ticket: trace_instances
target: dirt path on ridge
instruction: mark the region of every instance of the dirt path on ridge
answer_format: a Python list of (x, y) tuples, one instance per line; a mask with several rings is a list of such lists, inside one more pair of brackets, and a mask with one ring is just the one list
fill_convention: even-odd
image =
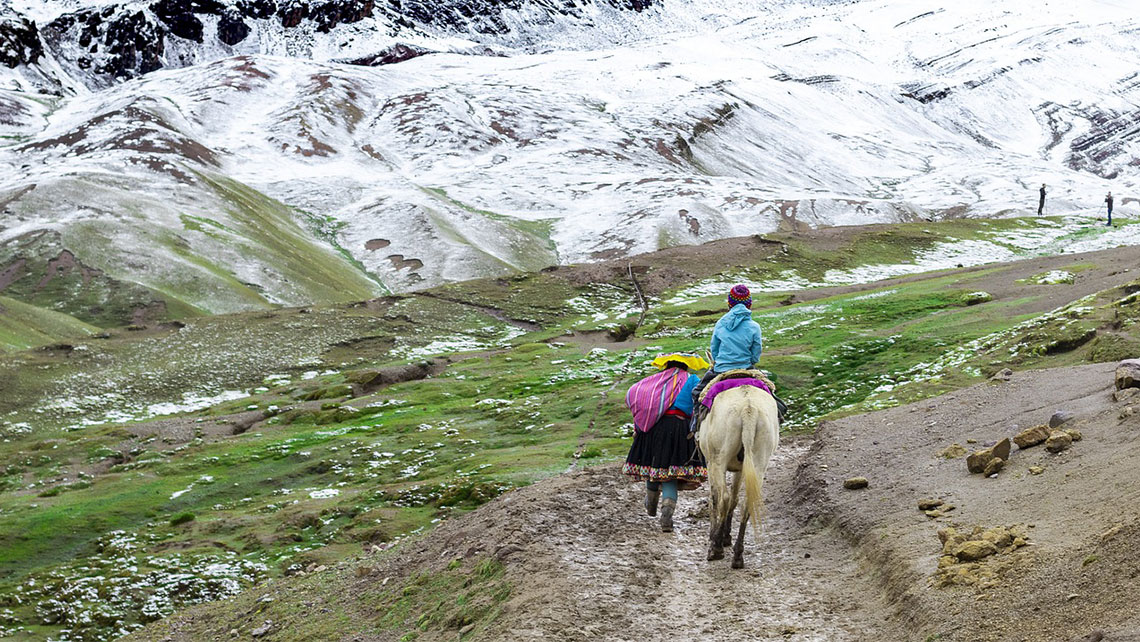
[(906, 639), (883, 629), (885, 608), (863, 576), (847, 545), (832, 530), (802, 526), (791, 499), (792, 479), (806, 448), (802, 441), (778, 449), (766, 478), (767, 514), (762, 535), (747, 534), (744, 570), (732, 570), (727, 559), (705, 562), (708, 523), (704, 489), (681, 494), (674, 533), (662, 533), (642, 509), (643, 485), (629, 483), (613, 465), (595, 468), (556, 480), (559, 486), (529, 510), (533, 528), (543, 533), (548, 546), (525, 546), (525, 556), (514, 557), (524, 579), (507, 614), (484, 639), (539, 640), (611, 640), (637, 642), (648, 639), (741, 640), (793, 640), (841, 642), (847, 640)]

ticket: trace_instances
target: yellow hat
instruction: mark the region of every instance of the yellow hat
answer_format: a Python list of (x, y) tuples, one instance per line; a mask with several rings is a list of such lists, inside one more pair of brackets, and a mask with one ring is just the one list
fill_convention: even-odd
[(706, 370), (712, 365), (698, 355), (686, 353), (671, 353), (658, 355), (652, 362), (652, 365), (659, 369), (664, 369), (666, 364), (671, 361), (675, 361), (683, 363), (691, 370)]

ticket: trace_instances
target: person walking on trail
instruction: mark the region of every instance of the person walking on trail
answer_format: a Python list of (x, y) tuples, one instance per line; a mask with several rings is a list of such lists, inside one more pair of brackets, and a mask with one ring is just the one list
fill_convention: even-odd
[(1112, 226), (1113, 197), (1110, 191), (1106, 196), (1105, 201), (1107, 208), (1107, 222), (1106, 226)]
[(1039, 205), (1037, 214), (1040, 216), (1043, 214), (1043, 210), (1045, 205), (1046, 191), (1046, 184), (1043, 183), (1039, 190)]
[(661, 371), (637, 382), (627, 391), (626, 402), (634, 417), (634, 439), (622, 471), (634, 480), (646, 482), (645, 510), (649, 516), (656, 516), (659, 502), (663, 496), (659, 524), (662, 532), (672, 532), (673, 518), (678, 498), (678, 490), (694, 489), (707, 478), (706, 464), (694, 441), (688, 438), (688, 426), (694, 403), (691, 392), (700, 379), (689, 371), (707, 369), (710, 364), (697, 355), (673, 353), (660, 355), (651, 363)]

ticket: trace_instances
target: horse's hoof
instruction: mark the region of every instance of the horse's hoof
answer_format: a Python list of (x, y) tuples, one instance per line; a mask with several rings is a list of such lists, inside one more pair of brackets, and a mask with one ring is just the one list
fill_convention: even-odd
[(731, 568), (736, 569), (740, 569), (744, 568), (744, 562), (742, 557), (740, 558), (734, 557), (731, 564)]
[(724, 552), (721, 550), (709, 550), (707, 557), (707, 561), (714, 561), (719, 560), (724, 558)]

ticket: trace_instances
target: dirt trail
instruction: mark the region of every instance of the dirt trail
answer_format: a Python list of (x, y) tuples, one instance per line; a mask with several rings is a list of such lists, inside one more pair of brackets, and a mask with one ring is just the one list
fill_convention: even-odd
[(596, 468), (568, 478), (568, 484), (531, 514), (549, 545), (542, 551), (527, 546), (522, 575), (548, 583), (558, 577), (557, 587), (543, 587), (510, 610), (517, 614), (496, 626), (493, 639), (532, 640), (607, 640), (686, 639), (717, 640), (828, 640), (906, 639), (883, 630), (884, 605), (872, 597), (877, 592), (864, 580), (848, 546), (830, 530), (803, 526), (790, 499), (792, 479), (806, 446), (785, 444), (777, 453), (767, 475), (768, 512), (762, 536), (747, 535), (746, 569), (733, 571), (728, 560), (705, 562), (708, 523), (704, 490), (682, 494), (674, 533), (663, 533), (641, 507), (644, 486), (629, 483), (614, 466)]

